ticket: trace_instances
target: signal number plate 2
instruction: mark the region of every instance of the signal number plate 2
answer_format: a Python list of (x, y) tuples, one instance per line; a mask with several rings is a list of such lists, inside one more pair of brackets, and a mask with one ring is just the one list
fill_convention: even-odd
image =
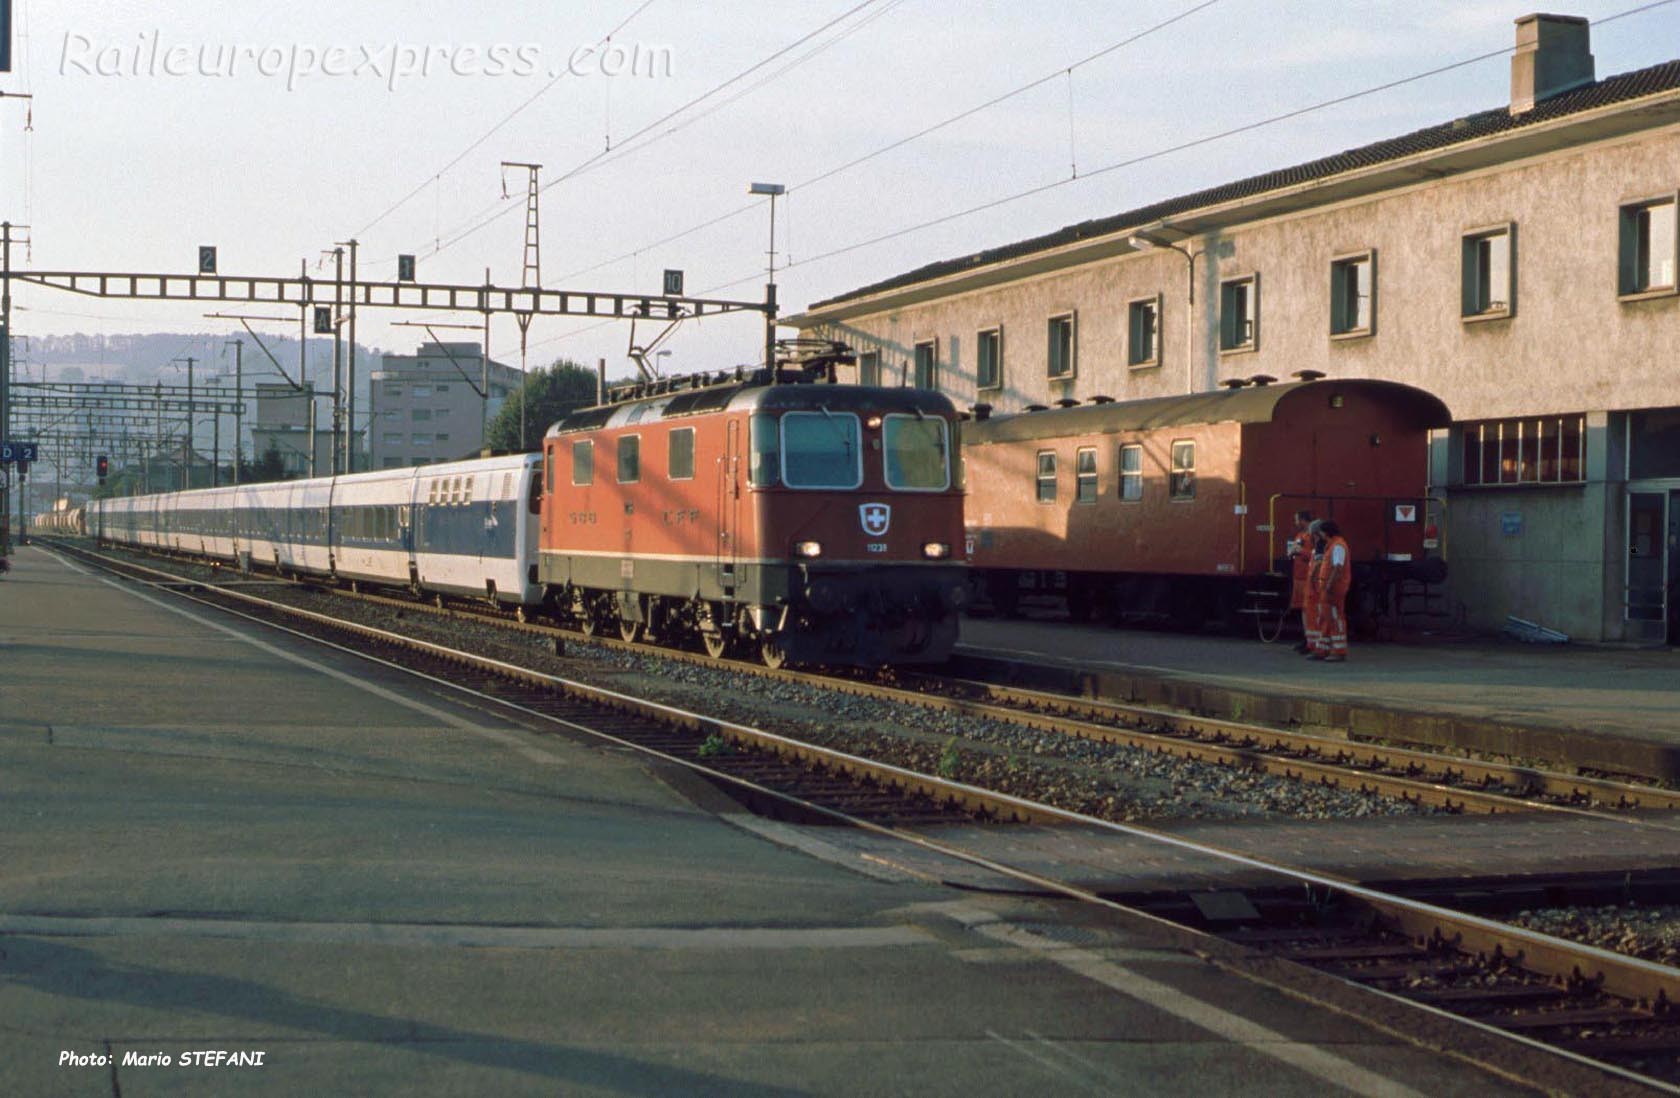
[(889, 545), (885, 542), (871, 542), (866, 544), (866, 550), (870, 553), (886, 553)]

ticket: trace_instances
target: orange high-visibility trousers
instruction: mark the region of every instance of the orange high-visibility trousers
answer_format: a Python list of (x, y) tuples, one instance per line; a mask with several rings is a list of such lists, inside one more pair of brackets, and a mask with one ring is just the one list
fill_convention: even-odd
[[(1325, 547), (1319, 578), (1317, 602), (1318, 608), (1318, 633), (1313, 652), (1315, 656), (1328, 660), (1341, 661), (1346, 659), (1348, 654), (1348, 633), (1346, 611), (1346, 602), (1351, 584), (1351, 553), (1345, 540), (1338, 536), (1330, 538)], [(1341, 570), (1335, 581), (1331, 582), (1332, 560), (1338, 549), (1342, 563)]]

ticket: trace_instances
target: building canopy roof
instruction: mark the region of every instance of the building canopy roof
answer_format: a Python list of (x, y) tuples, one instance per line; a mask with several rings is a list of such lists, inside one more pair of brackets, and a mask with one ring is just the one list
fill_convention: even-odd
[(1531, 110), (1513, 115), (1508, 107), (1502, 106), (1300, 164), (1254, 176), (1102, 218), (1087, 220), (1049, 233), (960, 257), (936, 262), (810, 305), (812, 310), (1042, 252), (1128, 230), (1145, 229), (1175, 215), (1305, 184), (1529, 127), (1680, 88), (1680, 59), (1594, 82), (1537, 103)]

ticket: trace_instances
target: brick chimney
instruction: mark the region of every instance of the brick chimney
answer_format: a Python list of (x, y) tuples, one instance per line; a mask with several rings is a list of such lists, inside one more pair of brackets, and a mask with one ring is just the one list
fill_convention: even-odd
[(1581, 17), (1539, 13), (1526, 15), (1516, 20), (1516, 49), (1511, 61), (1511, 101), (1509, 110), (1512, 115), (1525, 114), (1538, 103), (1558, 94), (1594, 82), (1594, 59), (1590, 51), (1588, 19)]

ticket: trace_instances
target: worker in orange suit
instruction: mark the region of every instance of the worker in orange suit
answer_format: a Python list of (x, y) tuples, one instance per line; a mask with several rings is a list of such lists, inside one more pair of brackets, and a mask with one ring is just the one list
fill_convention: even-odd
[(1318, 650), (1321, 631), (1319, 607), (1320, 574), (1324, 541), (1320, 532), (1321, 522), (1314, 519), (1309, 524), (1305, 539), (1305, 553), (1307, 557), (1306, 576), (1302, 594), (1302, 618), (1306, 653), (1310, 658)]
[(1303, 638), (1296, 651), (1305, 653), (1311, 650), (1310, 636), (1317, 626), (1307, 613), (1310, 585), (1309, 574), (1313, 550), (1313, 540), (1309, 530), (1313, 517), (1310, 510), (1299, 510), (1294, 513), (1295, 531), (1286, 548), (1286, 555), (1290, 558), (1292, 571), (1289, 610), (1300, 613)]
[(1345, 662), (1348, 652), (1348, 635), (1346, 611), (1346, 599), (1351, 583), (1351, 551), (1346, 539), (1342, 537), (1337, 523), (1327, 519), (1319, 523), (1324, 549), (1318, 577), (1319, 605), (1319, 630), (1318, 647), (1312, 654), (1312, 658), (1333, 662)]

